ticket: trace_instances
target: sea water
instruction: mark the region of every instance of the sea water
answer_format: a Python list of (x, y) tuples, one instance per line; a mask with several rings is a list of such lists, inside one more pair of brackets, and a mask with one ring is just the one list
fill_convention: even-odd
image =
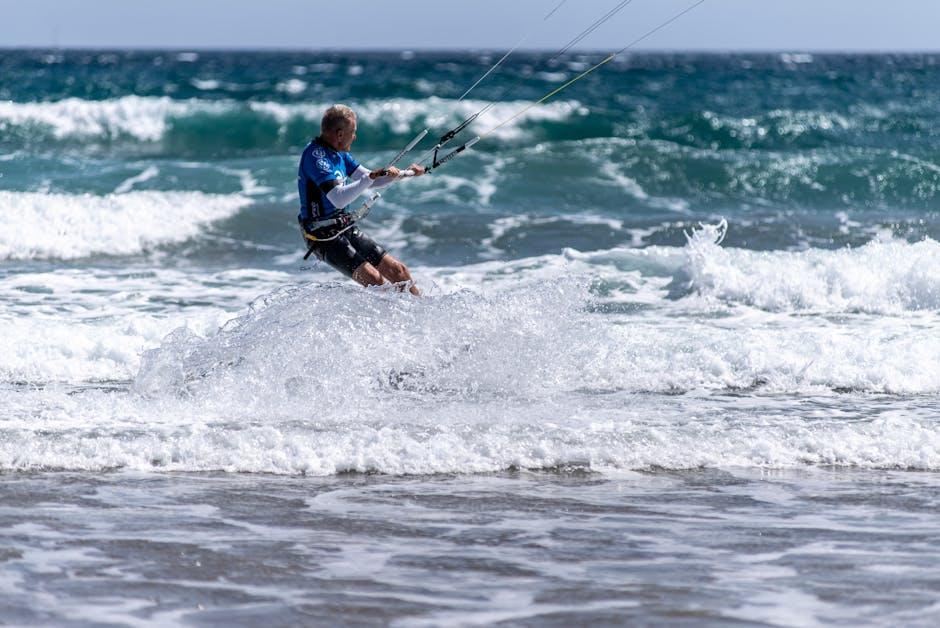
[(934, 625), (939, 619), (940, 499), (940, 55), (626, 55), (507, 124), (434, 174), (389, 188), (361, 227), (408, 265), (426, 297), (360, 288), (304, 253), (296, 222), (296, 163), (327, 105), (344, 101), (360, 115), (354, 155), (378, 168), (424, 127), (438, 135), (496, 99), (471, 131), (488, 131), (604, 55), (518, 53), (462, 102), (457, 97), (499, 57), (494, 53), (215, 52), (7, 50), (0, 57), (0, 617), (13, 624), (458, 624), (687, 623), (805, 625), (832, 623)]

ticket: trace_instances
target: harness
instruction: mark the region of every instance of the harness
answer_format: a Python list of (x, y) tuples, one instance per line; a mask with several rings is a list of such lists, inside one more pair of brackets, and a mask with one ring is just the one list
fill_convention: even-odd
[(377, 193), (373, 198), (369, 199), (358, 209), (350, 213), (342, 212), (333, 217), (314, 221), (307, 221), (299, 220), (302, 235), (307, 243), (307, 252), (302, 259), (307, 260), (314, 251), (318, 243), (333, 241), (351, 229), (371, 211), (372, 206), (379, 196)]

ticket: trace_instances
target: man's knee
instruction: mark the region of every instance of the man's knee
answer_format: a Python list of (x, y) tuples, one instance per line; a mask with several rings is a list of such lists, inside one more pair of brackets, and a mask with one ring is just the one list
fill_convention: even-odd
[(410, 279), (410, 274), (408, 268), (401, 262), (393, 258), (387, 256), (382, 261), (380, 268), (381, 273), (391, 281), (396, 282), (404, 281)]
[(372, 264), (365, 262), (356, 269), (353, 274), (353, 279), (357, 282), (363, 285), (380, 285), (384, 283), (382, 275)]
[(410, 274), (408, 268), (402, 263), (397, 261), (393, 263), (393, 264), (390, 272), (394, 281), (402, 281), (406, 280), (410, 278)]

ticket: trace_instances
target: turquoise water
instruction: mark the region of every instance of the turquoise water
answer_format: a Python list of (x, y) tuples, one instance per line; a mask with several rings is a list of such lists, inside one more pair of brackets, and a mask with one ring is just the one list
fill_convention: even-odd
[[(727, 244), (752, 249), (832, 248), (866, 243), (878, 229), (912, 242), (936, 234), (938, 100), (935, 56), (685, 55), (629, 55), (582, 80), (547, 105), (529, 112), (441, 171), (449, 185), (421, 181), (392, 197), (413, 223), (402, 235), (427, 235), (432, 242), (411, 254), (424, 263), (477, 259), (489, 252), (479, 244), (495, 219), (524, 215), (552, 218), (559, 234), (537, 225), (521, 244), (511, 229), (501, 251), (514, 257), (537, 255), (565, 247), (596, 249), (638, 240), (643, 244), (683, 245), (682, 231), (696, 220), (730, 219)], [(3, 190), (106, 195), (141, 172), (158, 172), (130, 186), (133, 191), (196, 191), (228, 195), (245, 193), (243, 181), (225, 170), (248, 170), (258, 185), (247, 193), (253, 203), (225, 224), (224, 233), (244, 240), (268, 235), (255, 221), (281, 214), (290, 194), (296, 154), (316, 131), (324, 105), (345, 101), (357, 108), (363, 120), (355, 151), (363, 160), (381, 163), (423, 127), (438, 135), (496, 97), (501, 103), (472, 129), (482, 133), (599, 59), (600, 55), (570, 55), (546, 64), (550, 55), (518, 54), (460, 104), (456, 99), (495, 59), (483, 54), (200, 53), (8, 51), (0, 62), (4, 160)], [(572, 227), (585, 215), (623, 221), (621, 233)], [(9, 250), (4, 258), (28, 257), (28, 251)], [(437, 225), (443, 216), (458, 229)]]
[(360, 114), (355, 156), (378, 168), (424, 127), (435, 137), (495, 100), (465, 136), (486, 133), (604, 55), (517, 53), (463, 102), (457, 98), (500, 56), (486, 52), (238, 52), (6, 50), (0, 56), (0, 436), (0, 493), (10, 531), (0, 539), (1, 581), (14, 623), (255, 623), (259, 614), (286, 625), (337, 617), (349, 623), (443, 624), (615, 622), (806, 625), (816, 623), (936, 623), (936, 520), (936, 473), (940, 466), (940, 80), (938, 55), (638, 54), (622, 56), (545, 104), (527, 111), (431, 175), (389, 188), (362, 227), (410, 267), (426, 298), (360, 289), (320, 263), (305, 262), (295, 220), (297, 159), (327, 105), (344, 101)]

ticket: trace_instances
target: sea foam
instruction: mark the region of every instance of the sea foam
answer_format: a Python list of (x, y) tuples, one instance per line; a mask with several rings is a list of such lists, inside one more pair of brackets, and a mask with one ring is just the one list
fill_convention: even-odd
[(676, 392), (743, 389), (785, 393), (843, 390), (888, 393), (940, 393), (940, 338), (933, 320), (923, 320), (918, 327), (905, 318), (874, 321), (864, 318), (837, 325), (810, 319), (760, 314), (677, 322), (671, 316), (624, 317), (620, 321), (592, 313), (593, 298), (585, 281), (557, 278), (486, 295), (461, 292), (416, 301), (346, 287), (292, 286), (273, 294), (214, 335), (202, 339), (183, 329), (146, 355), (135, 385), (142, 394), (199, 394), (238, 400), (246, 407), (270, 408), (291, 391), (320, 399), (338, 389), (368, 400), (386, 392), (405, 391), (463, 397), (545, 398), (580, 391)]
[[(830, 313), (899, 315), (915, 314), (928, 316), (940, 310), (940, 243), (929, 238), (914, 242), (890, 238), (876, 239), (854, 248), (759, 251), (731, 247), (721, 244), (727, 230), (735, 226), (723, 223), (715, 225), (705, 224), (688, 230), (686, 247), (652, 246), (645, 247), (625, 246), (588, 251), (565, 248), (561, 253), (428, 269), (437, 281), (452, 287), (508, 287), (577, 274), (600, 281), (598, 301), (653, 304), (658, 311), (679, 309), (688, 313), (713, 311), (717, 307), (748, 307), (775, 313)], [(492, 236), (480, 241), (487, 246), (511, 230), (529, 234), (544, 224), (609, 225), (611, 230), (623, 230), (623, 224), (613, 219), (587, 214), (569, 217), (519, 215), (493, 220), (491, 227)]]
[[(11, 394), (1, 388), (7, 436), (0, 445), (0, 469), (102, 469), (111, 468), (325, 474), (342, 472), (425, 473), (483, 472), (517, 468), (586, 467), (595, 470), (737, 466), (785, 467), (813, 464), (879, 468), (940, 468), (940, 430), (916, 400), (940, 392), (940, 335), (932, 318), (855, 316), (841, 322), (755, 310), (720, 317), (622, 316), (595, 312), (588, 278), (558, 277), (474, 292), (460, 291), (422, 298), (338, 284), (293, 284), (271, 292), (219, 328), (181, 326), (146, 353), (130, 392), (84, 391), (74, 395), (51, 388)], [(113, 356), (122, 373), (132, 364), (129, 341), (136, 335), (153, 341), (156, 324), (115, 340), (79, 326), (76, 333), (87, 335), (87, 356), (105, 372)], [(858, 398), (883, 400), (884, 411), (856, 413)], [(793, 393), (814, 401), (794, 412)], [(23, 363), (40, 364), (33, 354)]]
[(822, 311), (892, 313), (920, 310), (940, 311), (940, 243), (928, 238), (914, 243), (894, 239), (873, 241), (861, 247), (832, 250), (778, 251), (761, 252), (719, 246), (728, 224), (724, 223), (717, 226), (707, 226), (689, 236), (687, 269), (694, 289), (701, 295), (775, 311)]
[(213, 272), (159, 268), (56, 268), (48, 272), (17, 272), (0, 276), (0, 382), (17, 382), (30, 385), (45, 385), (52, 382), (86, 385), (90, 382), (128, 382), (139, 369), (141, 352), (159, 345), (167, 334), (181, 325), (204, 335), (213, 333), (256, 295), (291, 279), (286, 273), (251, 269)]
[[(0, 470), (66, 469), (71, 470), (134, 469), (148, 471), (202, 471), (326, 475), (353, 471), (395, 474), (475, 473), (521, 468), (536, 469), (583, 468), (603, 472), (631, 469), (685, 469), (705, 467), (800, 467), (817, 464), (846, 467), (940, 469), (940, 432), (935, 421), (901, 409), (866, 417), (835, 409), (836, 418), (822, 419), (771, 409), (736, 409), (731, 399), (719, 407), (698, 399), (692, 415), (681, 398), (603, 396), (586, 403), (575, 396), (564, 400), (422, 400), (413, 396), (396, 405), (365, 405), (353, 395), (333, 391), (343, 404), (323, 404), (321, 399), (295, 398), (290, 413), (282, 403), (277, 410), (247, 412), (234, 400), (211, 399), (152, 400), (94, 390), (65, 394), (50, 389), (11, 395), (0, 389), (5, 409), (5, 436), (0, 445)], [(44, 409), (39, 417), (30, 409), (41, 403)]]

